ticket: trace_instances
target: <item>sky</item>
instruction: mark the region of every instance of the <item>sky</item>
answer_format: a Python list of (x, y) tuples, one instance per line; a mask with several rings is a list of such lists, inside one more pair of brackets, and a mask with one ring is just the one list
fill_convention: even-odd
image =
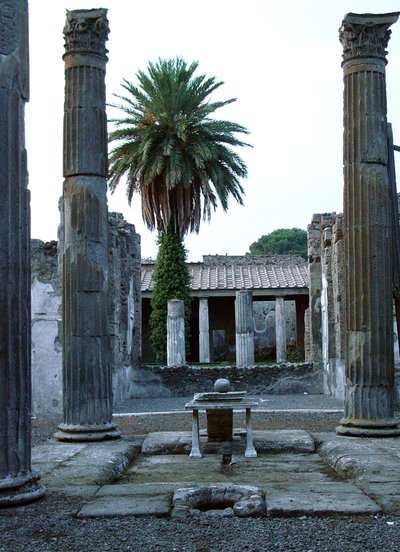
[[(214, 99), (238, 98), (236, 102), (217, 111), (215, 117), (231, 120), (248, 128), (250, 134), (246, 139), (253, 147), (238, 150), (248, 167), (248, 178), (242, 182), (245, 189), (244, 207), (230, 201), (228, 213), (218, 209), (212, 216), (210, 223), (204, 222), (198, 235), (189, 235), (185, 241), (189, 261), (201, 261), (204, 254), (244, 255), (254, 241), (278, 228), (307, 228), (313, 213), (343, 211), (342, 139), (343, 129), (343, 74), (341, 66), (342, 47), (338, 39), (338, 30), (345, 13), (385, 13), (400, 10), (399, 0), (98, 0), (29, 0), (30, 26), (30, 100), (26, 107), (26, 140), (31, 198), (32, 237), (46, 241), (56, 239), (59, 220), (58, 204), (62, 191), (62, 136), (64, 89), (63, 34), (66, 10), (100, 8), (107, 8), (110, 29), (106, 79), (107, 103), (115, 101), (113, 94), (120, 94), (123, 77), (135, 83), (135, 74), (160, 57), (167, 58), (183, 57), (187, 62), (199, 61), (199, 73), (224, 81)], [(388, 120), (393, 124), (394, 144), (400, 144), (400, 20), (392, 28), (387, 67)], [(139, 196), (134, 196), (131, 207), (127, 202), (122, 181), (116, 192), (108, 197), (108, 210), (122, 213), (141, 236), (143, 259), (157, 255), (156, 234), (148, 231), (142, 221)], [(108, 108), (108, 117), (119, 115)]]

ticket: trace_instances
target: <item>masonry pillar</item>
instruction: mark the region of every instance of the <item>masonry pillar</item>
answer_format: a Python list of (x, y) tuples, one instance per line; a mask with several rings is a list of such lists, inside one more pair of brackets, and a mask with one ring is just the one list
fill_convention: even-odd
[(277, 362), (287, 362), (286, 344), (286, 323), (285, 319), (284, 298), (282, 297), (276, 297), (275, 318), (276, 340), (276, 358)]
[(64, 186), (62, 208), (64, 225), (62, 250), (63, 294), (63, 412), (64, 420), (55, 436), (60, 440), (77, 441), (93, 441), (119, 437), (120, 433), (112, 419), (112, 386), (108, 324), (108, 246), (107, 189), (107, 131), (105, 105), (105, 68), (107, 60), (105, 44), (109, 33), (106, 9), (68, 11), (64, 30), (65, 44), (65, 100), (64, 123)]
[(238, 367), (245, 367), (254, 365), (254, 320), (253, 309), (252, 292), (243, 290), (236, 293), (235, 310), (236, 336), (236, 363)]
[(389, 436), (400, 435), (398, 423), (394, 418), (394, 382), (392, 308), (393, 303), (392, 270), (392, 227), (388, 170), (385, 67), (386, 63), (386, 49), (390, 35), (389, 27), (397, 21), (399, 13), (377, 15), (347, 14), (340, 29), (340, 40), (344, 49), (342, 66), (344, 70), (344, 226), (346, 301), (346, 364), (345, 415), (337, 430), (338, 434), (361, 436)]
[(210, 350), (209, 327), (209, 319), (208, 298), (200, 298), (199, 301), (199, 359), (200, 363), (210, 363)]
[(37, 482), (41, 477), (31, 469), (31, 381), (30, 287), (31, 283), (30, 254), (30, 211), (24, 129), (24, 109), (29, 93), (28, 70), (28, 9), (26, 0), (3, 0), (0, 4), (0, 209), (0, 430), (0, 508), (29, 502), (42, 497), (46, 490)]
[(168, 300), (167, 323), (167, 366), (182, 366), (186, 364), (185, 349), (185, 316), (184, 301), (176, 299)]

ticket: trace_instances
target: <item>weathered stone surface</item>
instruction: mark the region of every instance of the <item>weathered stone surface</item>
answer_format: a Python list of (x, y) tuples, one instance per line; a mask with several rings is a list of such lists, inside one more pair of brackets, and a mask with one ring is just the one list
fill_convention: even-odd
[(173, 499), (173, 507), (171, 515), (175, 519), (185, 519), (198, 516), (204, 513), (224, 517), (231, 517), (233, 514), (239, 517), (258, 517), (265, 514), (265, 504), (263, 495), (260, 489), (254, 486), (222, 484), (178, 489), (174, 492)]
[(178, 366), (174, 367), (146, 366), (142, 369), (135, 370), (133, 376), (132, 397), (152, 397), (189, 396), (193, 394), (212, 390), (215, 380), (219, 378), (228, 378), (232, 385), (232, 391), (245, 390), (250, 394), (259, 395), (267, 394), (280, 395), (295, 393), (319, 394), (323, 392), (321, 367), (317, 368), (309, 363), (294, 364), (288, 363), (276, 365), (257, 365), (244, 368), (233, 366)]
[(34, 465), (39, 467), (46, 466), (43, 478), (46, 485), (50, 488), (63, 489), (67, 487), (102, 485), (109, 483), (121, 475), (133, 459), (137, 456), (141, 445), (133, 441), (122, 439), (121, 440), (104, 443), (84, 443), (64, 444), (55, 440), (50, 443), (43, 444), (35, 448)]
[(276, 358), (277, 362), (287, 362), (286, 343), (286, 331), (285, 316), (285, 312), (284, 297), (277, 297), (276, 301)]
[(159, 517), (164, 517), (169, 515), (170, 511), (170, 499), (165, 496), (150, 496), (142, 497), (109, 497), (96, 500), (83, 506), (76, 516), (79, 518), (107, 517), (143, 516), (152, 515)]
[(28, 187), (27, 158), (25, 147), (24, 118), (25, 102), (29, 96), (28, 67), (28, 6), (26, 0), (6, 0), (0, 3), (0, 119), (1, 123), (0, 142), (0, 356), (0, 508), (32, 501), (44, 495), (45, 489), (38, 482), (40, 476), (31, 469), (31, 366), (30, 351), (31, 347), (30, 316), (30, 199)]
[(385, 67), (386, 63), (386, 48), (390, 35), (389, 27), (398, 20), (399, 13), (376, 15), (367, 14), (361, 15), (349, 13), (344, 19), (340, 31), (340, 40), (343, 46), (344, 96), (344, 239), (346, 298), (346, 366), (345, 417), (337, 430), (340, 434), (365, 436), (400, 435), (400, 430), (394, 417), (393, 321), (392, 215), (389, 186), (387, 136)]
[[(254, 438), (254, 447), (259, 452), (274, 453), (278, 454), (289, 453), (311, 453), (315, 451), (315, 444), (313, 439), (308, 432), (300, 430), (253, 430)], [(154, 432), (147, 435), (143, 443), (142, 450), (142, 454), (148, 455), (177, 454), (187, 454), (191, 451), (192, 432)], [(234, 431), (234, 438), (231, 443), (232, 451), (237, 454), (243, 454), (246, 446), (246, 430), (236, 428)], [(206, 431), (201, 429), (200, 438), (202, 447), (205, 453), (220, 452), (221, 447), (220, 443), (214, 443), (207, 442)]]
[(57, 439), (74, 441), (111, 439), (121, 436), (112, 419), (112, 380), (111, 376), (108, 319), (108, 300), (109, 264), (106, 183), (107, 173), (107, 136), (105, 102), (105, 67), (107, 59), (105, 45), (108, 35), (107, 9), (68, 11), (64, 31), (66, 52), (64, 56), (65, 66), (64, 160), (64, 188), (61, 206), (61, 217), (63, 225), (61, 249), (63, 278), (63, 421), (56, 435)]
[(209, 323), (209, 319), (208, 298), (199, 298), (199, 361), (202, 363), (210, 363), (210, 346)]
[(338, 482), (335, 490), (331, 489), (327, 492), (318, 492), (308, 493), (305, 487), (295, 492), (288, 490), (283, 491), (279, 490), (268, 489), (266, 500), (267, 508), (267, 515), (272, 516), (294, 515), (343, 514), (372, 514), (380, 511), (380, 507), (373, 501), (366, 496), (354, 486), (353, 491), (343, 493)]
[(185, 341), (185, 316), (184, 301), (176, 299), (172, 299), (168, 301), (167, 328), (167, 364), (169, 367), (174, 366), (182, 366), (186, 364)]
[(254, 324), (253, 305), (252, 292), (243, 290), (236, 293), (235, 310), (236, 344), (236, 365), (243, 368), (254, 365)]

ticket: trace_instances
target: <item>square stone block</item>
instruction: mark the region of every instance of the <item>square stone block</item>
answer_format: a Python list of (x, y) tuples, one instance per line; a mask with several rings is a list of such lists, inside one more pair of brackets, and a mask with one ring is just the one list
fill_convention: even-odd
[(233, 409), (222, 409), (220, 410), (206, 410), (207, 418), (207, 425), (208, 441), (233, 441)]

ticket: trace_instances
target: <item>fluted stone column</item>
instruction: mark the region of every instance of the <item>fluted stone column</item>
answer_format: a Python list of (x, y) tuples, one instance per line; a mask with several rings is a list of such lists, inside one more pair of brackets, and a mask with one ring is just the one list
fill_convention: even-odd
[(182, 366), (186, 364), (185, 351), (185, 316), (184, 301), (176, 299), (168, 300), (167, 315), (167, 366)]
[(107, 133), (105, 103), (105, 69), (107, 60), (105, 44), (109, 33), (106, 9), (68, 11), (64, 30), (65, 44), (65, 99), (64, 122), (64, 186), (62, 207), (64, 226), (62, 252), (63, 292), (63, 410), (64, 420), (55, 436), (61, 440), (76, 441), (99, 440), (119, 437), (120, 433), (112, 421), (112, 383), (109, 359), (108, 304), (108, 231), (106, 186), (107, 168)]
[(276, 358), (277, 362), (287, 362), (286, 343), (286, 323), (285, 319), (284, 298), (282, 297), (276, 297), (275, 318), (276, 340)]
[(31, 391), (30, 276), (30, 206), (24, 128), (24, 109), (29, 93), (28, 70), (28, 9), (26, 0), (1, 0), (0, 5), (0, 243), (0, 506), (5, 507), (29, 502), (44, 496), (45, 490), (38, 482), (40, 476), (31, 469)]
[(238, 367), (245, 367), (254, 365), (254, 320), (253, 309), (252, 292), (241, 290), (236, 293), (235, 310), (236, 336), (236, 363)]
[(199, 359), (200, 363), (210, 363), (210, 349), (209, 326), (209, 317), (208, 298), (200, 298), (199, 301)]
[(392, 228), (388, 171), (385, 68), (386, 64), (386, 49), (390, 35), (389, 27), (398, 19), (398, 13), (377, 15), (364, 15), (348, 14), (343, 21), (340, 31), (340, 39), (343, 46), (344, 92), (344, 219), (346, 306), (346, 367), (345, 416), (337, 430), (338, 434), (364, 436), (386, 436), (399, 435), (400, 431), (394, 418), (394, 385), (392, 313), (393, 290), (392, 283)]

